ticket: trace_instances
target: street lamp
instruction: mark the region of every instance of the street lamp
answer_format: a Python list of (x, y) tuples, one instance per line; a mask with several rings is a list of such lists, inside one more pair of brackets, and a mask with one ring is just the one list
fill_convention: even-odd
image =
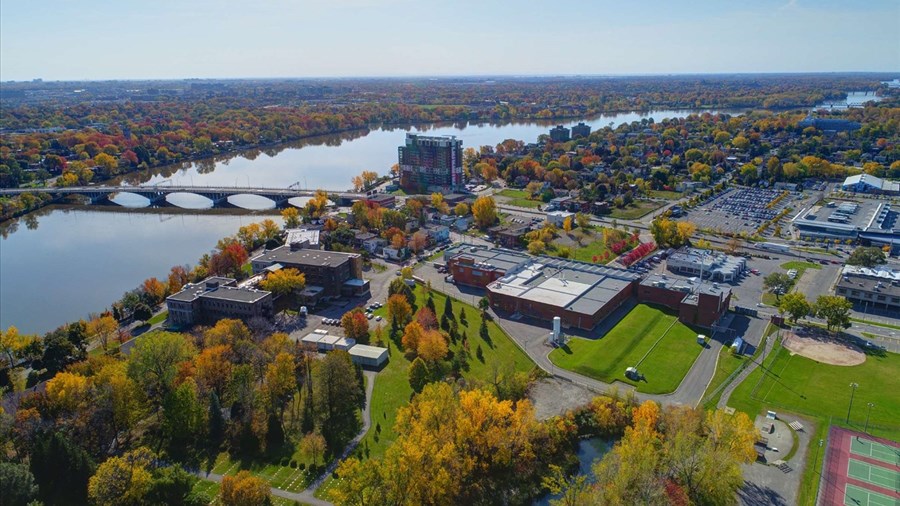
[(853, 382), (851, 384), (850, 382), (851, 393), (846, 421), (849, 425), (849, 420), (852, 407), (853, 399), (855, 391), (859, 386), (857, 383)]
[[(818, 463), (818, 458), (821, 447), (822, 448), (824, 441), (823, 439), (819, 439), (818, 443), (815, 460), (814, 459), (814, 464), (816, 467), (817, 472), (821, 475), (821, 469)], [(813, 504), (816, 505), (818, 504), (818, 499), (819, 491), (821, 483), (817, 486), (816, 487), (816, 494), (815, 499)], [(822, 479), (820, 477), (820, 483)]]
[(874, 403), (870, 402), (868, 403), (867, 404), (867, 412), (864, 433), (868, 434), (867, 430), (869, 421), (869, 417), (871, 409), (874, 405)]

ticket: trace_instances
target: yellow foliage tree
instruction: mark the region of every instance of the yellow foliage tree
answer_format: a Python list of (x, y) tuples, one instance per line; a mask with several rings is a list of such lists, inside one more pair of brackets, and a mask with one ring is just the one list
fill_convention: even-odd
[(269, 486), (263, 479), (252, 475), (249, 471), (244, 470), (239, 472), (233, 476), (224, 476), (220, 488), (220, 501), (225, 506), (267, 505), (271, 503), (271, 494)]
[(493, 198), (489, 196), (479, 196), (473, 204), (472, 211), (475, 222), (479, 228), (486, 228), (494, 224), (497, 219), (497, 211), (496, 204)]
[(149, 449), (142, 447), (126, 453), (120, 457), (111, 457), (98, 467), (95, 473), (88, 482), (88, 494), (93, 504), (102, 505), (142, 504), (146, 495), (149, 491), (153, 480), (150, 468), (156, 457)]

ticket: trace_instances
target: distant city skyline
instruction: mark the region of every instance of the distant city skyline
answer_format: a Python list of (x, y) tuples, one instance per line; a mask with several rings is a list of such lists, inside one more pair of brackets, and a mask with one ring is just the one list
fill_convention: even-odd
[(750, 3), (698, 1), (683, 5), (663, 0), (636, 2), (583, 2), (562, 0), (551, 5), (527, 0), (510, 4), (469, 0), (436, 3), (408, 0), (311, 0), (300, 2), (269, 0), (251, 3), (234, 0), (161, 1), (156, 3), (48, 0), (44, 1), (4, 0), (0, 5), (0, 80), (88, 80), (133, 79), (469, 76), (616, 75), (830, 72), (900, 72), (900, 0), (880, 0), (852, 3), (829, 0), (762, 0)]

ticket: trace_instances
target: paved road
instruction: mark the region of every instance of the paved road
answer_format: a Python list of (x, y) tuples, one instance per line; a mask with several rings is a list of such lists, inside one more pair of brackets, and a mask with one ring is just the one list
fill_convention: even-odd
[[(348, 444), (340, 457), (333, 460), (322, 474), (320, 478), (311, 484), (303, 492), (292, 492), (272, 487), (270, 490), (272, 495), (315, 506), (328, 506), (333, 503), (314, 497), (314, 492), (334, 471), (340, 463), (352, 453), (371, 427), (371, 413), (370, 406), (377, 373), (370, 371), (363, 371), (367, 381), (365, 390), (366, 400), (362, 412), (362, 428), (355, 438)], [(200, 471), (194, 473), (201, 478), (218, 483), (222, 481), (223, 475), (215, 473)]]

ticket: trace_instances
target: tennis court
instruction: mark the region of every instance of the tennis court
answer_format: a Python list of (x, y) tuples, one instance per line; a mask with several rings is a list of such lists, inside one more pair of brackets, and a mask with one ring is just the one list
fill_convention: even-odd
[(820, 482), (820, 505), (869, 506), (900, 506), (900, 465), (896, 465), (900, 446), (893, 441), (838, 427), (832, 426), (829, 430), (828, 444), (824, 460)]
[(875, 459), (893, 465), (900, 466), (900, 450), (880, 443), (862, 438), (853, 438), (850, 451), (854, 454)]
[(844, 496), (844, 506), (900, 506), (900, 501), (876, 492), (869, 491), (853, 485), (847, 484)]
[(848, 470), (848, 477), (876, 485), (884, 488), (890, 490), (900, 491), (900, 473), (881, 467), (853, 459), (849, 459)]

